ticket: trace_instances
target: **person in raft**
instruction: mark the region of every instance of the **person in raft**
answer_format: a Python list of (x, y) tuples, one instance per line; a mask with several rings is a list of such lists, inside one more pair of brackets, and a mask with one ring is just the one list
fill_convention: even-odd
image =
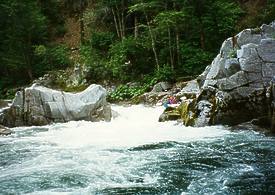
[(178, 103), (177, 99), (173, 96), (169, 96), (165, 102), (164, 100), (163, 106), (166, 108), (174, 104), (177, 104)]

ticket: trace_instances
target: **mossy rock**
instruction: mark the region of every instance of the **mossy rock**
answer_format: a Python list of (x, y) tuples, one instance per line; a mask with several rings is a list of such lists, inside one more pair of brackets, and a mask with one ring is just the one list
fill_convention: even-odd
[(88, 87), (85, 85), (81, 85), (77, 86), (66, 86), (63, 90), (67, 92), (79, 92), (83, 91)]
[(179, 111), (178, 110), (178, 109), (171, 107), (167, 107), (163, 113), (159, 118), (159, 122), (172, 121), (173, 121), (177, 120), (181, 118), (181, 115)]
[(187, 126), (194, 126), (195, 124), (196, 117), (195, 106), (195, 101), (194, 99), (190, 100), (184, 101), (177, 109), (180, 114), (182, 120), (184, 125)]

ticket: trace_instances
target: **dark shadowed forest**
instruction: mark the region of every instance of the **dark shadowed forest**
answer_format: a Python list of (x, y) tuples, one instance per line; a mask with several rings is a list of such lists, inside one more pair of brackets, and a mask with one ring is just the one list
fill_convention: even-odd
[(217, 53), (222, 42), (225, 38), (234, 36), (235, 33), (245, 28), (252, 27), (256, 29), (263, 23), (270, 23), (275, 17), (275, 0), (269, 0), (96, 0), (26, 0), (22, 1), (8, 0), (0, 3), (0, 62), (0, 90), (6, 93), (11, 88), (28, 84), (36, 78), (43, 75), (47, 72), (72, 67), (76, 64), (81, 64), (86, 66), (89, 72), (86, 79), (91, 83), (99, 82), (105, 80), (126, 83), (130, 81), (140, 81), (151, 84), (159, 80), (174, 80), (197, 75), (209, 64)]

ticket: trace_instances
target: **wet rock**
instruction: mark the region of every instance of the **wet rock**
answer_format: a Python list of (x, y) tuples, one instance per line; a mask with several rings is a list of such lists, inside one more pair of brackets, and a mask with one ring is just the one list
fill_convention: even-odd
[(185, 126), (195, 126), (196, 111), (195, 108), (195, 99), (187, 99), (182, 102), (178, 109), (180, 113), (182, 121)]
[(170, 107), (166, 108), (164, 112), (163, 112), (159, 118), (159, 122), (172, 121), (177, 120), (181, 118), (181, 116), (177, 109), (175, 108)]
[(6, 136), (11, 134), (13, 132), (11, 130), (1, 125), (0, 126), (0, 136)]

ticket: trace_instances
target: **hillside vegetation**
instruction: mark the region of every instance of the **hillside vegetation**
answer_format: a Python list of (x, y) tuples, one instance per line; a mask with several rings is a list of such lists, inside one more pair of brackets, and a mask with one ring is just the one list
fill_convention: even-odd
[(252, 27), (256, 28), (263, 23), (269, 23), (275, 19), (275, 0), (159, 0), (100, 0), (96, 1), (90, 0), (27, 0), (21, 1), (9, 0), (0, 2), (0, 15), (2, 19), (0, 23), (0, 89), (2, 96), (10, 88), (27, 84), (36, 78), (50, 71), (67, 68), (74, 65), (76, 61), (86, 66), (88, 70), (87, 79), (89, 83), (99, 82), (105, 80), (126, 83), (130, 81), (143, 81), (150, 84), (160, 80), (169, 80), (173, 81), (185, 77), (199, 74), (212, 60), (218, 51), (221, 44), (224, 39), (232, 36), (241, 29)]

